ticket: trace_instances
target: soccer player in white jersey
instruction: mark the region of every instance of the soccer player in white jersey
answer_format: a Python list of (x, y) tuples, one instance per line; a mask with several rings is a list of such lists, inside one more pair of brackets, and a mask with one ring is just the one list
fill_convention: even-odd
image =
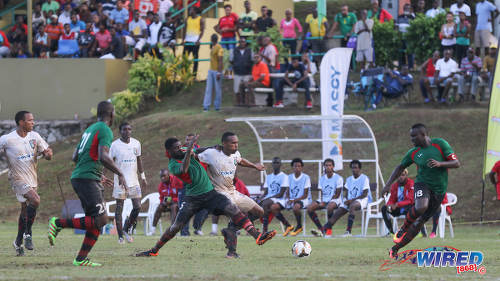
[(34, 119), (33, 114), (27, 111), (18, 111), (15, 116), (15, 121), (17, 126), (16, 130), (0, 137), (0, 152), (4, 152), (7, 158), (9, 170), (8, 179), (17, 199), (21, 204), (21, 211), (18, 222), (18, 234), (16, 239), (13, 244), (16, 251), (17, 256), (24, 256), (23, 239), (26, 249), (33, 250), (32, 235), (32, 226), (36, 216), (36, 212), (40, 202), (40, 198), (37, 192), (38, 183), (37, 174), (37, 160), (40, 155), (47, 160), (52, 159), (52, 150), (43, 138), (36, 132), (32, 131), (34, 126)]
[[(276, 218), (282, 222), (285, 226), (290, 227), (289, 223), (286, 219), (281, 213), (280, 210), (286, 206), (285, 193), (289, 186), (288, 179), (288, 175), (287, 175), (281, 171), (281, 159), (278, 157), (274, 157), (272, 160), (272, 165), (273, 173), (267, 175), (265, 182), (263, 186), (264, 190), (264, 194), (261, 196), (260, 203), (264, 210), (263, 220), (263, 229), (265, 233), (268, 229), (269, 219), (269, 215), (275, 213)], [(275, 209), (273, 212), (272, 205), (277, 204)], [(292, 227), (289, 231), (290, 231), (294, 228)]]
[[(240, 193), (235, 189), (233, 182), (237, 166), (249, 167), (261, 172), (266, 168), (260, 163), (255, 164), (241, 157), (238, 148), (238, 136), (231, 132), (225, 132), (221, 137), (222, 146), (218, 148), (209, 148), (196, 155), (200, 161), (208, 165), (207, 173), (216, 191), (225, 195), (233, 201), (243, 213), (246, 213), (251, 221), (262, 216), (264, 211), (256, 202), (247, 196)], [(224, 238), (228, 249), (227, 258), (239, 257), (236, 251), (236, 227), (231, 222), (228, 227), (221, 231)]]
[(344, 189), (347, 193), (346, 199), (338, 209), (334, 212), (332, 216), (324, 226), (322, 230), (331, 229), (338, 219), (349, 212), (347, 227), (343, 236), (346, 237), (351, 236), (351, 231), (355, 216), (355, 211), (365, 208), (369, 202), (370, 194), (370, 186), (369, 179), (366, 175), (361, 173), (362, 163), (358, 160), (351, 160), (350, 167), (352, 171), (352, 175), (346, 179)]
[(331, 233), (323, 233), (322, 229), (322, 225), (316, 213), (316, 210), (321, 209), (327, 209), (327, 218), (329, 218), (333, 215), (333, 211), (342, 205), (342, 198), (341, 194), (344, 183), (342, 177), (334, 172), (334, 168), (335, 164), (333, 159), (327, 158), (323, 163), (325, 174), (320, 178), (318, 188), (321, 191), (317, 201), (313, 201), (307, 208), (308, 214), (317, 227), (318, 229), (311, 230), (312, 234), (320, 237), (326, 234), (328, 237)]
[(310, 178), (307, 174), (303, 173), (303, 162), (300, 158), (296, 158), (292, 160), (291, 165), (293, 169), (293, 173), (289, 175), (289, 183), (288, 196), (287, 207), (292, 209), (297, 222), (297, 226), (295, 228), (290, 234), (291, 236), (295, 236), (303, 230), (302, 226), (301, 213), (301, 209), (310, 204), (312, 200), (310, 191), (311, 187), (311, 183)]
[[(141, 154), (141, 145), (139, 141), (131, 137), (132, 132), (132, 128), (130, 124), (125, 122), (119, 126), (120, 138), (116, 140), (111, 144), (110, 155), (119, 169), (123, 172), (127, 186), (125, 188), (119, 184), (118, 176), (114, 175), (114, 186), (112, 195), (116, 200), (115, 220), (120, 244), (124, 244), (124, 235), (127, 242), (132, 243), (133, 241), (131, 234), (136, 222), (141, 206), (141, 196), (142, 198), (141, 187), (145, 189), (147, 182), (142, 163)], [(127, 197), (131, 199), (133, 207), (122, 229), (122, 215), (124, 202)], [(138, 174), (140, 174), (141, 180), (140, 184)]]

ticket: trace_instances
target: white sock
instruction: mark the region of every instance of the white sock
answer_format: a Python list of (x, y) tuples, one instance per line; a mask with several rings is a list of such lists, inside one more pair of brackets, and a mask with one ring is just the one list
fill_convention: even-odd
[(212, 232), (215, 233), (216, 233), (218, 228), (218, 224), (212, 224)]

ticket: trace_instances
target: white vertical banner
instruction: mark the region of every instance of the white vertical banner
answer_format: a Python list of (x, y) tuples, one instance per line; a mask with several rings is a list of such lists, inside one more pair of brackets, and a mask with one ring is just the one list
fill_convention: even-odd
[(342, 134), (342, 121), (345, 93), (350, 62), (351, 62), (352, 48), (335, 48), (329, 50), (323, 57), (320, 67), (320, 79), (321, 83), (320, 87), (321, 99), (321, 116), (338, 117), (330, 120), (322, 120), (322, 150), (323, 159), (330, 158), (335, 161), (335, 170), (342, 170), (342, 146), (341, 142)]

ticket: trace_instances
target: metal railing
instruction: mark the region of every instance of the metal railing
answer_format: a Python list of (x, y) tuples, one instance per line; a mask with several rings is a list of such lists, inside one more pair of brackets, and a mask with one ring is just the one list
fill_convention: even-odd
[(8, 14), (11, 14), (11, 23), (1, 28), (1, 29), (5, 30), (15, 25), (15, 14), (16, 10), (22, 7), (27, 5), (27, 1), (23, 1), (23, 2), (17, 4), (11, 7), (6, 9), (7, 10), (0, 11), (0, 17), (2, 17)]

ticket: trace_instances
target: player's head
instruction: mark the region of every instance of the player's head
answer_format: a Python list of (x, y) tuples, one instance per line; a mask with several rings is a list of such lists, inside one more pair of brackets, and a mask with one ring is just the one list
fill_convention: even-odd
[(131, 125), (127, 122), (124, 122), (120, 124), (119, 127), (120, 134), (122, 139), (126, 140), (130, 139), (132, 131), (132, 129)]
[[(190, 133), (186, 135), (184, 145), (187, 145), (195, 136), (195, 134), (194, 133)], [(195, 145), (197, 144), (195, 141)]]
[(417, 123), (412, 126), (410, 132), (411, 139), (412, 143), (416, 146), (424, 146), (426, 142), (426, 138), (428, 135), (427, 129), (425, 125), (421, 123)]
[(355, 159), (350, 162), (350, 166), (353, 176), (358, 177), (361, 173), (362, 165), (360, 161)]
[(166, 156), (170, 158), (179, 159), (183, 159), (184, 157), (185, 152), (181, 149), (182, 146), (180, 142), (177, 138), (168, 138), (165, 142)]
[(32, 131), (34, 126), (34, 118), (32, 114), (32, 113), (23, 110), (16, 113), (15, 118), (16, 125), (25, 131), (28, 132)]
[(272, 165), (273, 171), (276, 175), (277, 174), (280, 172), (281, 166), (281, 158), (277, 157), (274, 157), (272, 160)]
[(231, 132), (225, 132), (222, 136), (221, 140), (223, 148), (224, 153), (229, 154), (235, 154), (238, 149), (238, 140), (239, 142), (237, 135)]
[(326, 158), (328, 159), (325, 159), (323, 164), (325, 171), (325, 173), (329, 174), (333, 173), (335, 165), (334, 160), (330, 158)]
[(405, 168), (399, 177), (398, 180), (399, 185), (400, 184), (405, 184), (407, 180), (408, 176), (408, 170), (406, 169)]
[(304, 164), (303, 163), (302, 159), (298, 158), (294, 158), (291, 163), (291, 165), (295, 174), (299, 174), (302, 173)]
[(169, 179), (169, 173), (168, 169), (161, 169), (160, 172), (160, 178), (163, 183), (168, 183)]
[(114, 107), (111, 102), (107, 101), (102, 101), (98, 104), (97, 109), (97, 120), (107, 122), (111, 127), (113, 119), (114, 115)]

